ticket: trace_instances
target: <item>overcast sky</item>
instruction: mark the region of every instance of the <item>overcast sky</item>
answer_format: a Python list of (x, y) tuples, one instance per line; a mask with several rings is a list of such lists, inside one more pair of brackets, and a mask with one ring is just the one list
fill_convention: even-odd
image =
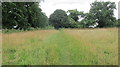
[(120, 2), (119, 0), (119, 4), (118, 7), (119, 5), (118, 10), (118, 17), (120, 20)]
[[(45, 1), (40, 3), (42, 10), (49, 18), (49, 15), (53, 13), (56, 9), (61, 9), (66, 11), (72, 9), (77, 9), (78, 11), (82, 11), (86, 12), (84, 13), (89, 12), (90, 6), (91, 3), (95, 1), (95, 0), (45, 0)], [(115, 2), (117, 7), (117, 10), (114, 11), (115, 17), (118, 18), (118, 4), (119, 0), (96, 0), (98, 1), (108, 1)]]

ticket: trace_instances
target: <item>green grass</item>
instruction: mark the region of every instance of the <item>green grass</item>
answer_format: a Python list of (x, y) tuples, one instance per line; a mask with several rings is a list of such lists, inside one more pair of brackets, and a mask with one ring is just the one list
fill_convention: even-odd
[(7, 34), (3, 34), (3, 65), (5, 64), (11, 65), (15, 64), (16, 65), (55, 65), (107, 65), (117, 65), (118, 63), (118, 38), (117, 34), (118, 32), (116, 28), (109, 28), (107, 29), (68, 29), (64, 29), (56, 31), (57, 30), (45, 30), (26, 32), (17, 33)]
[(0, 66), (2, 66), (2, 32), (0, 30)]

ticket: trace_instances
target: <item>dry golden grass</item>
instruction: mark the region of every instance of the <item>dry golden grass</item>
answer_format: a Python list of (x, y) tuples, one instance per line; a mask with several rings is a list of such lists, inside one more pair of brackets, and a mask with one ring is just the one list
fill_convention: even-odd
[(2, 35), (0, 31), (0, 67), (2, 64)]
[[(9, 46), (7, 45), (11, 46), (12, 44), (13, 47), (17, 47), (18, 45), (22, 45), (26, 40), (30, 39), (37, 38), (41, 40), (42, 40), (49, 35), (53, 34), (54, 33), (58, 31), (55, 30), (43, 30), (39, 31), (34, 31), (24, 32), (18, 33), (6, 34), (2, 34), (4, 47), (3, 47), (4, 49), (5, 45)], [(9, 43), (9, 44), (8, 45), (8, 43)]]
[(3, 64), (9, 64), (14, 65), (12, 64), (21, 65), (27, 64), (32, 65), (53, 65), (51, 64), (56, 65), (107, 65), (105, 64), (112, 65), (117, 65), (118, 63), (118, 29), (116, 28), (107, 28), (103, 29), (71, 29), (53, 30), (45, 30), (33, 31), (17, 33), (7, 34), (2, 34), (3, 38), (2, 44), (3, 46)]
[[(106, 64), (106, 62), (110, 60), (110, 62), (108, 64), (110, 63), (111, 65), (111, 63), (116, 64), (118, 64), (118, 28), (109, 28), (101, 29), (97, 28), (99, 29), (81, 29), (67, 30), (69, 29), (64, 30), (65, 32), (77, 40), (81, 42), (82, 42), (84, 47), (88, 48), (88, 51), (92, 53), (96, 53), (94, 54), (98, 55), (97, 60), (99, 57), (99, 60), (103, 60), (103, 61), (99, 61), (99, 63), (104, 64)], [(108, 54), (110, 55), (106, 56), (107, 52)], [(107, 58), (107, 60), (105, 60), (103, 59)]]
[[(32, 39), (35, 40), (33, 39), (38, 40), (39, 40), (39, 45), (43, 39), (44, 41), (44, 37), (45, 38), (48, 36), (57, 32), (56, 30), (39, 30), (41, 31), (36, 31), (22, 32), (18, 33), (6, 34), (2, 34), (2, 40), (3, 44), (2, 42), (3, 46), (3, 61), (6, 62), (7, 61), (12, 62), (16, 62), (19, 58), (18, 54), (19, 52), (19, 51), (23, 51), (28, 50), (28, 52), (30, 48), (31, 49), (35, 46), (36, 48), (37, 44), (31, 44), (31, 42), (29, 44), (29, 40), (32, 41)], [(13, 52), (16, 51), (14, 52), (18, 51), (15, 56), (16, 59), (12, 60), (9, 60), (9, 57), (7, 56), (12, 50)], [(39, 46), (40, 48), (40, 45)]]

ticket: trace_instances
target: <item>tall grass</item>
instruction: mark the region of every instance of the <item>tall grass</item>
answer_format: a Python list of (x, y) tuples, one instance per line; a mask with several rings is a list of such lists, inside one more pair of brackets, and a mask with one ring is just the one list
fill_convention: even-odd
[(112, 65), (117, 65), (118, 63), (118, 40), (117, 35), (118, 33), (117, 28), (109, 28), (107, 29), (70, 29), (54, 30), (42, 30), (36, 31), (24, 32), (8, 34), (2, 34), (3, 38), (3, 64), (14, 65), (12, 64), (19, 65), (59, 65), (107, 65), (105, 64)]
[(0, 66), (2, 66), (2, 33), (0, 31)]

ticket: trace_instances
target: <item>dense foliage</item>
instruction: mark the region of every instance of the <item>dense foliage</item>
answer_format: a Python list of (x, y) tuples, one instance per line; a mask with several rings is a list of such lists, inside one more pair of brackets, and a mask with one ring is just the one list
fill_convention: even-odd
[(94, 20), (99, 24), (98, 27), (108, 27), (113, 25), (116, 19), (114, 16), (114, 12), (113, 14), (114, 10), (115, 8), (116, 10), (116, 7), (115, 2), (99, 2), (95, 1), (95, 2), (91, 4), (91, 8), (89, 13), (93, 15), (92, 19), (93, 17), (93, 21)]
[(55, 27), (57, 29), (61, 28), (65, 28), (68, 27), (69, 23), (68, 21), (68, 17), (65, 11), (64, 11), (60, 9), (56, 9), (58, 10), (54, 11), (54, 13), (50, 15), (49, 21), (51, 25)]
[(55, 29), (64, 28), (87, 28), (91, 27), (93, 28), (97, 27), (101, 28), (106, 27), (111, 27), (115, 26), (119, 27), (120, 25), (120, 20), (116, 20), (116, 18), (114, 16), (114, 11), (116, 8), (116, 6), (114, 2), (108, 2), (110, 1), (104, 2), (105, 1), (98, 2), (100, 1), (96, 1), (91, 4), (91, 7), (88, 13), (85, 13), (81, 11), (76, 10), (78, 9), (68, 10), (66, 13), (64, 10), (58, 9), (54, 11), (55, 12), (51, 14), (49, 20), (47, 17), (40, 7), (38, 2), (6, 2), (2, 3), (2, 19), (3, 29), (17, 29), (22, 30), (20, 29), (28, 30), (33, 29), (44, 28), (48, 27), (53, 28), (51, 27), (52, 25)]
[[(119, 26), (119, 23), (114, 16), (114, 11), (116, 8), (116, 6), (114, 2), (108, 2), (110, 1), (106, 2), (102, 2), (96, 1), (91, 4), (91, 9), (90, 7), (89, 13), (85, 13), (77, 10), (77, 9), (72, 10), (68, 10), (66, 13), (65, 15), (65, 11), (63, 14), (62, 10), (60, 13), (57, 9), (53, 14), (51, 14), (49, 21), (50, 19), (51, 24), (54, 24), (54, 27), (66, 27), (67, 25), (67, 28), (86, 28), (93, 27), (91, 28), (100, 27), (98, 28), (108, 27)], [(67, 18), (66, 14), (68, 15), (68, 22), (69, 20), (68, 24), (65, 20), (67, 20)], [(66, 16), (66, 17), (62, 17), (62, 16)], [(60, 21), (63, 20), (65, 21)]]
[(67, 12), (69, 17), (70, 26), (68, 27), (73, 28), (79, 28), (83, 27), (83, 24), (80, 23), (81, 20), (79, 20), (85, 17), (85, 16), (84, 12), (79, 11), (76, 9), (72, 10), (68, 10)]
[(120, 19), (119, 18), (116, 25), (118, 26), (116, 27), (120, 27)]
[(42, 28), (48, 25), (48, 19), (47, 17), (42, 11), (39, 7), (39, 3), (35, 2), (4, 2), (2, 5), (2, 15), (3, 13), (2, 18), (2, 22), (4, 30), (5, 28), (10, 29), (16, 28), (17, 29), (29, 29), (30, 27), (37, 28)]
[(0, 29), (2, 29), (2, 4), (0, 2)]

